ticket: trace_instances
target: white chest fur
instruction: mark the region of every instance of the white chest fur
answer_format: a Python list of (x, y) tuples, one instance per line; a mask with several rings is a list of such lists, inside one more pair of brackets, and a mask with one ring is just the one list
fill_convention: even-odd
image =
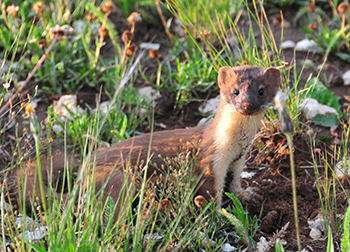
[(218, 194), (224, 189), (226, 173), (232, 171), (233, 179), (229, 190), (233, 193), (239, 193), (240, 189), (240, 175), (243, 169), (246, 153), (259, 127), (261, 119), (263, 118), (265, 111), (261, 111), (261, 113), (250, 116), (240, 114), (235, 110), (228, 106), (223, 106), (221, 115), (215, 128), (214, 148), (215, 150), (214, 157), (212, 161), (212, 169), (215, 175), (215, 189)]

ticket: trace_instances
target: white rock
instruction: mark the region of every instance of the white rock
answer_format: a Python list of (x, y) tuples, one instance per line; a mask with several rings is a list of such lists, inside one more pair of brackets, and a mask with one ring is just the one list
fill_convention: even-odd
[(63, 120), (65, 119), (63, 118), (73, 119), (72, 117), (66, 108), (67, 107), (71, 112), (75, 114), (80, 113), (78, 114), (83, 115), (83, 112), (80, 108), (78, 111), (77, 104), (77, 96), (75, 95), (62, 95), (59, 100), (53, 102), (53, 105), (55, 113)]
[(350, 70), (346, 71), (342, 76), (342, 80), (343, 78), (344, 85), (350, 85)]
[(10, 87), (10, 83), (4, 83), (3, 86), (5, 89), (9, 89)]
[(294, 41), (290, 40), (285, 40), (287, 41), (283, 41), (281, 45), (281, 49), (288, 49), (292, 48), (292, 50), (295, 46), (296, 45)]
[(214, 119), (212, 118), (214, 117), (206, 117), (202, 118), (198, 123), (197, 126), (203, 125), (204, 124)]
[(0, 202), (1, 209), (4, 209), (6, 213), (7, 212), (11, 212), (12, 210), (12, 206), (6, 202), (2, 200)]
[(155, 126), (158, 126), (164, 129), (168, 128), (167, 127), (164, 123), (154, 123)]
[(31, 218), (27, 216), (25, 218), (22, 214), (18, 214), (20, 215), (15, 219), (15, 224), (17, 227), (17, 229), (21, 229), (25, 225), (24, 229), (29, 229), (33, 228), (33, 226), (37, 225), (37, 222)]
[(140, 118), (144, 118), (146, 115), (147, 111), (148, 110), (143, 107), (140, 107), (139, 111), (138, 112)]
[(314, 68), (315, 66), (314, 62), (312, 60), (308, 59), (307, 58), (304, 62), (305, 68), (308, 68), (306, 69), (310, 68)]
[(269, 246), (269, 242), (267, 241), (265, 237), (261, 236), (259, 239), (259, 242), (257, 244), (257, 251), (260, 252), (265, 252)]
[(322, 234), (320, 230), (318, 229), (312, 228), (309, 234), (309, 236), (313, 239), (318, 239), (322, 237)]
[(228, 243), (226, 243), (222, 246), (221, 251), (228, 252), (233, 251), (237, 249), (236, 247), (232, 246)]
[(336, 163), (334, 170), (335, 169), (336, 176), (341, 180), (345, 180), (346, 178), (350, 177), (350, 160), (344, 157), (344, 159)]
[(218, 96), (207, 101), (200, 105), (198, 109), (200, 113), (216, 113), (217, 110), (219, 106), (220, 102), (220, 95), (218, 95)]
[(106, 102), (102, 102), (101, 105), (100, 103), (98, 107), (102, 114), (107, 114), (109, 108), (109, 110), (111, 110), (110, 105), (111, 105), (111, 101), (104, 101)]
[(56, 124), (54, 124), (52, 128), (53, 131), (59, 133), (63, 133), (63, 129), (60, 125)]
[(46, 226), (40, 226), (42, 227), (38, 227), (33, 231), (26, 231), (18, 236), (19, 238), (23, 236), (23, 239), (30, 241), (41, 239), (47, 235), (48, 235), (48, 231), (47, 233), (48, 227)]
[(139, 47), (142, 49), (149, 50), (159, 50), (160, 48), (160, 44), (158, 43), (141, 43)]
[(301, 107), (303, 111), (306, 115), (307, 119), (311, 119), (310, 120), (316, 116), (318, 114), (322, 115), (333, 114), (338, 115), (338, 112), (333, 108), (329, 106), (321, 104), (315, 99), (311, 98), (306, 98), (301, 105)]
[(295, 48), (296, 51), (313, 52), (317, 52), (321, 49), (320, 48), (316, 42), (312, 40), (305, 39), (296, 43)]
[(325, 221), (322, 215), (323, 214), (318, 214), (314, 220), (308, 220), (308, 224), (310, 229), (317, 229), (321, 232), (324, 232), (325, 230)]
[(160, 93), (156, 91), (153, 87), (147, 86), (149, 87), (145, 87), (138, 89), (138, 93), (140, 96), (151, 100), (151, 101), (156, 100), (160, 98), (161, 98), (161, 97)]
[(316, 68), (319, 72), (320, 71), (323, 69), (324, 70), (328, 69), (330, 65), (326, 63), (325, 64), (321, 63), (323, 64), (319, 64)]
[(38, 104), (41, 100), (40, 97), (39, 99), (35, 99), (30, 102), (29, 105), (34, 109), (36, 109), (38, 105)]
[(254, 172), (242, 172), (241, 174), (241, 178), (251, 179), (256, 173)]

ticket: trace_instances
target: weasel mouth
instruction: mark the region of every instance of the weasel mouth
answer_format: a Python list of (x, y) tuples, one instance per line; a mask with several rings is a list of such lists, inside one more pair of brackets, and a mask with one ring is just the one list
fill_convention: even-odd
[(252, 115), (256, 113), (258, 111), (252, 110), (238, 110), (238, 112), (244, 115)]
[(243, 102), (239, 107), (239, 109), (237, 111), (242, 114), (249, 115), (253, 115), (254, 113), (258, 111), (258, 109), (256, 109), (253, 103), (245, 102)]

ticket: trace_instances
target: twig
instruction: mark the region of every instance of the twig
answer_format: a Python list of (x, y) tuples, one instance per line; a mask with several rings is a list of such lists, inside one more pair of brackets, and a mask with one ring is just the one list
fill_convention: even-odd
[(300, 233), (299, 222), (298, 213), (297, 198), (296, 179), (294, 162), (293, 145), (293, 134), (290, 132), (284, 132), (285, 136), (286, 136), (289, 148), (290, 154), (290, 161), (291, 169), (292, 183), (293, 199), (294, 211), (295, 223), (297, 239), (298, 247), (298, 251), (301, 251), (301, 246)]
[(50, 45), (46, 50), (33, 69), (28, 75), (22, 86), (18, 89), (14, 95), (1, 107), (0, 112), (0, 118), (4, 114), (10, 105), (12, 103), (16, 100), (18, 96), (22, 93), (24, 89), (27, 85), (31, 79), (37, 71), (53, 48), (53, 47), (57, 41), (59, 36), (57, 35), (55, 35)]
[(170, 40), (173, 40), (173, 34), (168, 31), (167, 28), (167, 22), (166, 22), (162, 12), (161, 7), (159, 1), (160, 0), (156, 0), (155, 2), (157, 6), (157, 11), (161, 20), (163, 27), (164, 25), (165, 31)]

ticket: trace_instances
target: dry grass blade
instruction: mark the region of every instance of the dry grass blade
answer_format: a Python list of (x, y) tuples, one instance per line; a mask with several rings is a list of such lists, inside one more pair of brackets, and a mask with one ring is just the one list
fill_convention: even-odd
[(22, 94), (24, 89), (32, 78), (39, 68), (43, 63), (47, 56), (51, 51), (56, 43), (59, 37), (57, 34), (53, 39), (50, 45), (46, 50), (37, 63), (33, 69), (28, 75), (26, 79), (23, 84), (9, 100), (1, 107), (0, 112), (0, 116), (2, 116), (13, 102), (16, 101), (17, 97)]

